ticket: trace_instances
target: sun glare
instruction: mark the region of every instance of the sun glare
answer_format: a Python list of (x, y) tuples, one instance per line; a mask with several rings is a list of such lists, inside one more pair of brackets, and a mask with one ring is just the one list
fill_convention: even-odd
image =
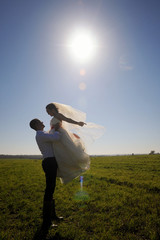
[(95, 54), (96, 47), (94, 38), (93, 37), (88, 31), (82, 30), (78, 30), (80, 31), (76, 31), (71, 37), (69, 43), (69, 47), (71, 55), (77, 60), (81, 62), (85, 62), (91, 59), (92, 59)]

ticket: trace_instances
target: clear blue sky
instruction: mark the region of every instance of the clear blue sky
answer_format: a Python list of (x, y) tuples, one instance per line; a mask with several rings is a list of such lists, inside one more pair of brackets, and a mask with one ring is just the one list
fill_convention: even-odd
[[(98, 140), (87, 147), (89, 154), (115, 154), (148, 153), (152, 150), (160, 153), (160, 0), (154, 0), (42, 0), (0, 0), (0, 7), (0, 135), (0, 154), (36, 154), (40, 153), (35, 141), (35, 132), (29, 128), (29, 121), (36, 117), (42, 119), (48, 131), (50, 118), (45, 111), (45, 106), (51, 102), (58, 102), (70, 105), (87, 113), (87, 121), (103, 125), (106, 129), (105, 134)], [(67, 40), (74, 30), (79, 28), (88, 29), (97, 42), (97, 51), (92, 60), (82, 64), (70, 57), (67, 47)], [(82, 90), (78, 87), (83, 82), (87, 88)], [(85, 69), (86, 75), (80, 76), (80, 69)]]

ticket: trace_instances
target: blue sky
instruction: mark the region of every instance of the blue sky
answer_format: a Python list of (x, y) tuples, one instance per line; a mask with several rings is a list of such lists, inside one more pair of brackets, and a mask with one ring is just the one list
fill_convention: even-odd
[[(160, 4), (159, 0), (77, 0), (31, 0), (26, 1), (20, 0), (1, 0), (0, 5), (0, 112), (0, 154), (36, 154), (40, 153), (35, 141), (35, 132), (29, 128), (29, 121), (36, 117), (42, 119), (48, 131), (50, 118), (45, 111), (45, 106), (51, 102), (58, 102), (70, 105), (87, 113), (87, 122), (93, 122), (104, 126), (106, 130), (103, 136), (94, 143), (87, 145), (88, 154), (112, 154), (149, 153), (152, 149), (160, 153), (160, 30)], [(90, 31), (97, 44), (96, 54), (86, 63), (79, 62), (70, 55), (67, 45), (68, 39), (74, 31), (81, 28)], [(79, 88), (81, 83), (86, 84), (84, 91)], [(80, 75), (81, 68), (85, 70), (85, 76)]]

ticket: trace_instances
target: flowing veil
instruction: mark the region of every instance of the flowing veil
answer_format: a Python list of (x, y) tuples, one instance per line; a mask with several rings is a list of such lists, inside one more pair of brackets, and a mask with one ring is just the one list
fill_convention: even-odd
[(68, 122), (63, 121), (63, 125), (66, 130), (72, 132), (73, 132), (80, 136), (81, 139), (86, 143), (91, 143), (102, 136), (104, 134), (105, 130), (106, 129), (102, 126), (91, 122), (86, 122), (86, 113), (85, 113), (74, 108), (68, 105), (55, 102), (54, 103), (55, 105), (58, 109), (59, 113), (61, 113), (65, 116), (79, 122), (80, 121), (88, 123), (82, 127), (78, 125), (74, 124), (66, 123)]

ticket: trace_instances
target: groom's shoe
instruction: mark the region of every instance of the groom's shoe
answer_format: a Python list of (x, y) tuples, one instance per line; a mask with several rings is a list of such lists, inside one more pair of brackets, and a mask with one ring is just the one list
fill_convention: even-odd
[(59, 226), (57, 224), (53, 224), (52, 223), (51, 228), (55, 228)]
[(55, 201), (53, 198), (52, 202), (52, 206), (51, 215), (51, 220), (59, 222), (63, 220), (63, 217), (59, 217), (56, 215), (55, 208)]

